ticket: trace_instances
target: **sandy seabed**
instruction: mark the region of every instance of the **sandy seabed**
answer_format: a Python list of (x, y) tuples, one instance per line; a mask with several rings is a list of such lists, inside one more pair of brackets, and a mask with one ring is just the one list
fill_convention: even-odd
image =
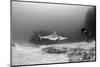
[[(70, 62), (74, 61), (73, 60), (72, 58), (74, 58), (75, 61), (73, 62), (79, 62), (75, 60), (79, 60), (83, 59), (84, 58), (79, 58), (81, 56), (77, 54), (80, 54), (78, 53), (77, 52), (81, 51), (81, 52), (87, 51), (85, 52), (89, 53), (89, 49), (94, 48), (95, 48), (95, 41), (94, 41), (89, 43), (85, 42), (71, 43), (59, 44), (49, 45), (45, 46), (47, 45), (37, 46), (33, 45), (31, 46), (27, 46), (31, 44), (26, 43), (28, 44), (21, 44), (15, 43), (15, 46), (12, 46), (12, 65), (25, 65), (36, 64), (40, 64), (55, 63)], [(64, 52), (63, 51), (61, 52), (55, 51), (55, 48), (53, 52), (52, 49), (50, 51), (48, 48), (49, 47), (54, 47), (58, 49), (60, 49), (64, 47), (65, 48), (71, 48)], [(75, 48), (80, 48), (82, 49), (78, 51), (76, 52), (70, 51), (72, 50), (71, 49), (73, 49)], [(95, 60), (95, 55), (91, 54), (91, 56), (93, 55), (91, 62), (93, 60)], [(84, 53), (81, 53), (82, 57), (84, 55), (85, 57), (86, 53), (82, 54)], [(90, 58), (92, 58), (88, 56), (87, 59)], [(92, 53), (94, 52), (95, 54), (95, 49)], [(86, 59), (83, 61), (87, 61)], [(82, 51), (83, 50), (84, 48), (84, 51)], [(49, 52), (51, 51), (51, 53)], [(70, 58), (69, 56), (70, 54)], [(45, 49), (47, 50), (44, 50)], [(77, 58), (78, 56), (78, 59)]]

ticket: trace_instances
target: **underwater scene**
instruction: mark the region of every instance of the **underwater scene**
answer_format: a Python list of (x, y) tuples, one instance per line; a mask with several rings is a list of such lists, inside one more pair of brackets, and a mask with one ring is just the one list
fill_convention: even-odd
[(67, 63), (89, 62), (97, 61), (96, 60), (96, 6), (84, 5), (77, 5), (67, 4), (49, 3), (36, 2), (28, 1), (12, 0), (11, 3), (11, 66), (22, 66), (48, 64)]

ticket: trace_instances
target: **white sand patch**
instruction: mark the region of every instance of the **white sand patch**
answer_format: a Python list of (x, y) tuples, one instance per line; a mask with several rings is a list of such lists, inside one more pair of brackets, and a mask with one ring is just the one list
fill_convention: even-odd
[[(61, 48), (62, 47), (76, 48), (78, 47), (81, 48), (88, 49), (92, 47), (95, 47), (95, 41), (94, 41), (90, 43), (85, 42), (81, 42), (73, 43), (69, 43), (65, 44), (67, 43), (61, 44), (57, 44), (51, 45), (49, 46), (59, 47)], [(41, 46), (41, 48), (49, 47), (47, 46), (49, 45), (45, 46)]]

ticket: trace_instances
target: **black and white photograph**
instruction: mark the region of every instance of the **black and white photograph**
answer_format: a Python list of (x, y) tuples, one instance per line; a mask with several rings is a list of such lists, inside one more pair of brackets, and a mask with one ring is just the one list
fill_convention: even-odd
[(61, 64), (74, 63), (91, 62), (95, 62), (96, 60), (96, 6), (94, 5), (72, 4), (64, 3), (42, 2), (34, 1), (20, 0), (11, 0), (11, 43), (10, 41), (11, 49), (11, 66), (29, 66), (49, 64)]

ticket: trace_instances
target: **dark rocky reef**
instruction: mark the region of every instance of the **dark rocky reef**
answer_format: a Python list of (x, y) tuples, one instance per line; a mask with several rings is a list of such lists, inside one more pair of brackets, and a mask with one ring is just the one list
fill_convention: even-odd
[(52, 47), (46, 47), (48, 48), (43, 48), (42, 51), (49, 54), (59, 54), (66, 53), (67, 52), (67, 48), (62, 47), (64, 48), (62, 48)]
[(96, 60), (95, 55), (96, 57), (95, 52), (95, 48), (93, 48), (86, 50), (87, 49), (74, 48), (73, 50), (72, 48), (72, 53), (68, 54), (69, 60), (69, 62), (74, 62), (87, 61), (95, 61)]
[(95, 51), (95, 47), (93, 48), (88, 49), (78, 48), (70, 48), (64, 47), (60, 48), (54, 47), (45, 47), (47, 48), (43, 48), (42, 51), (48, 54), (55, 54), (60, 55), (58, 54), (63, 54), (67, 56), (68, 56), (69, 60), (69, 62), (75, 62), (88, 61), (95, 61), (96, 59), (95, 55), (96, 57)]

